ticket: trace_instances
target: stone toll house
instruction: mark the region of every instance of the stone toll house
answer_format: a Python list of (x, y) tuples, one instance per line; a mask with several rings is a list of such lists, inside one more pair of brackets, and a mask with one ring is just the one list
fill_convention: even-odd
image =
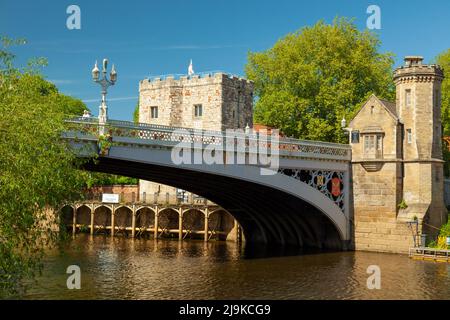
[(394, 77), (396, 88), (396, 103), (380, 99), (373, 95), (361, 108), (349, 125), (352, 151), (353, 197), (354, 205), (355, 248), (359, 250), (405, 252), (414, 245), (413, 237), (416, 227), (410, 222), (418, 222), (417, 230), (420, 234), (427, 234), (429, 238), (437, 236), (438, 228), (447, 220), (447, 211), (444, 204), (444, 187), (442, 147), (441, 102), (441, 84), (444, 76), (441, 68), (436, 65), (424, 65), (422, 56), (405, 57), (405, 65), (395, 70)]

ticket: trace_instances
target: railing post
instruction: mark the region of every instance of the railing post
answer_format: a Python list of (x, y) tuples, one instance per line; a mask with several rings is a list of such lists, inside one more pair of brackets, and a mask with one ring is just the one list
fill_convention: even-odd
[(90, 235), (93, 235), (94, 233), (94, 213), (93, 206), (91, 206), (91, 214), (90, 219), (91, 217), (90, 224)]
[(76, 233), (76, 226), (77, 210), (78, 209), (75, 205), (75, 209), (73, 213), (73, 219), (72, 230), (72, 234), (75, 235)]
[(158, 221), (159, 213), (159, 208), (157, 205), (155, 209), (154, 227), (154, 239), (158, 239), (158, 231), (159, 225), (158, 227), (159, 223)]
[(136, 218), (136, 208), (134, 204), (133, 203), (132, 218), (132, 238), (135, 238), (135, 234)]
[(113, 203), (111, 213), (111, 237), (114, 237), (115, 229), (115, 207)]
[(142, 198), (143, 203), (146, 203), (146, 192), (144, 191), (142, 195), (142, 197), (143, 199)]
[(182, 217), (183, 215), (182, 208), (179, 208), (178, 212), (179, 214), (179, 240), (182, 240), (183, 238), (183, 221)]
[(209, 214), (208, 207), (206, 207), (204, 214), (204, 240), (205, 242), (208, 241), (209, 235)]

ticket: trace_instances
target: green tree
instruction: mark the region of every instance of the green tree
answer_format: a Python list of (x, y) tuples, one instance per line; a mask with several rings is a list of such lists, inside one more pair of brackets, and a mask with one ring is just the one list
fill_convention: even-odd
[(445, 77), (442, 83), (442, 92), (441, 97), (442, 101), (441, 106), (443, 130), (445, 136), (450, 136), (450, 49), (447, 50), (436, 57), (436, 63), (444, 69)]
[(247, 77), (254, 82), (257, 99), (255, 107), (254, 121), (281, 129), (286, 135), (304, 139), (342, 142), (346, 139), (340, 127), (340, 121), (344, 115), (349, 120), (365, 100), (373, 93), (385, 99), (393, 99), (394, 87), (391, 77), (393, 58), (391, 53), (378, 53), (380, 42), (376, 35), (367, 31), (359, 32), (352, 21), (345, 18), (336, 18), (331, 25), (320, 21), (312, 27), (305, 27), (280, 39), (273, 47), (263, 52), (249, 53), (246, 68)]
[(87, 188), (90, 188), (94, 186), (117, 185), (134, 185), (138, 184), (139, 179), (117, 175), (101, 173), (94, 172), (90, 172), (84, 174), (82, 178), (85, 182)]
[(135, 123), (139, 123), (139, 99), (135, 107), (133, 114), (133, 120)]
[(68, 201), (80, 198), (83, 183), (79, 178), (79, 172), (76, 168), (81, 164), (69, 147), (60, 137), (64, 127), (64, 119), (70, 113), (81, 113), (85, 106), (74, 100), (59, 93), (54, 85), (44, 80), (36, 68), (45, 64), (45, 60), (37, 59), (24, 68), (15, 68), (13, 64), (14, 56), (8, 49), (12, 45), (25, 43), (21, 40), (12, 40), (2, 36), (0, 52), (0, 113), (2, 117), (0, 124), (0, 297), (19, 292), (23, 289), (23, 279), (33, 276), (39, 270), (40, 262), (45, 247), (54, 243), (57, 238), (57, 231), (54, 227), (58, 220), (53, 212), (57, 212), (60, 207)]
[[(444, 69), (444, 73), (445, 77), (442, 83), (441, 104), (441, 117), (443, 128), (443, 132), (444, 136), (450, 136), (450, 49), (448, 49), (436, 57), (436, 63)], [(444, 172), (445, 176), (450, 177), (450, 146), (444, 142), (443, 145), (443, 155), (445, 162), (444, 168)]]

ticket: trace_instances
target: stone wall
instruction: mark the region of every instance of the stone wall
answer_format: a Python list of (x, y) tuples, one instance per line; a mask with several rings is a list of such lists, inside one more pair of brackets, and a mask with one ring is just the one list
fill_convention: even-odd
[(355, 246), (356, 250), (378, 251), (389, 252), (407, 252), (409, 247), (413, 245), (413, 236), (406, 223), (398, 221), (397, 217), (397, 213), (399, 201), (399, 194), (401, 194), (401, 184), (399, 184), (398, 177), (401, 170), (401, 163), (393, 162), (388, 163), (384, 163), (380, 170), (371, 172), (366, 170), (361, 163), (354, 163), (352, 167), (354, 179), (353, 178), (354, 200)]

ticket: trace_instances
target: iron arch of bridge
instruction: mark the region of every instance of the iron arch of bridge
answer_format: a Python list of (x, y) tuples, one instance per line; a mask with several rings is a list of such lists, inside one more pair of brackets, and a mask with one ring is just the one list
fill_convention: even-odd
[(163, 165), (159, 163), (143, 161), (124, 154), (124, 150), (120, 151), (120, 147), (114, 147), (115, 151), (122, 156), (116, 157), (113, 151), (109, 157), (100, 157), (96, 163), (90, 162), (85, 166), (87, 170), (124, 175), (165, 184), (184, 189), (209, 199), (229, 211), (238, 221), (242, 227), (247, 241), (324, 248), (342, 249), (348, 245), (349, 237), (349, 222), (344, 213), (328, 198), (318, 191), (304, 183), (279, 173), (272, 176), (260, 176), (258, 167), (242, 166), (211, 166), (207, 169), (200, 167), (185, 168), (178, 166)]

